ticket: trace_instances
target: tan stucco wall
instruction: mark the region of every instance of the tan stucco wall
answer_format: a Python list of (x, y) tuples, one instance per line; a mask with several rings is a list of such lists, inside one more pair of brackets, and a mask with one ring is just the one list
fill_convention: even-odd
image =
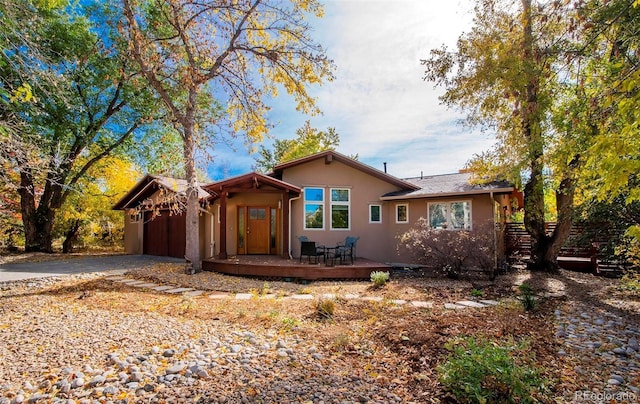
[[(324, 187), (324, 220), (325, 228), (321, 230), (304, 230), (303, 197), (292, 202), (292, 247), (294, 256), (299, 256), (300, 250), (300, 244), (297, 238), (302, 235), (306, 236), (311, 240), (326, 245), (334, 245), (338, 242), (344, 241), (347, 236), (355, 236), (360, 237), (357, 243), (357, 256), (384, 262), (392, 259), (395, 249), (395, 243), (391, 242), (393, 238), (389, 233), (389, 219), (393, 218), (385, 207), (386, 203), (380, 202), (380, 196), (399, 189), (395, 186), (335, 160), (330, 164), (325, 164), (324, 159), (318, 159), (303, 165), (296, 166), (286, 169), (283, 174), (283, 180), (301, 187)], [(331, 188), (350, 188), (351, 226), (349, 230), (330, 230), (330, 192)], [(369, 204), (382, 204), (383, 220), (381, 224), (376, 224), (369, 223)]]
[(130, 254), (142, 254), (143, 246), (143, 240), (142, 236), (143, 232), (143, 221), (132, 222), (129, 215), (124, 211), (124, 243), (125, 253)]

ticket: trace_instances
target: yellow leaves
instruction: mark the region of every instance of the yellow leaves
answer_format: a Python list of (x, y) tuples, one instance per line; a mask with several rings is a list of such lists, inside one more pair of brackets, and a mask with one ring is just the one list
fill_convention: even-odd
[(35, 102), (36, 100), (33, 94), (32, 89), (29, 83), (24, 83), (14, 90), (10, 99), (10, 102), (19, 102), (24, 103)]

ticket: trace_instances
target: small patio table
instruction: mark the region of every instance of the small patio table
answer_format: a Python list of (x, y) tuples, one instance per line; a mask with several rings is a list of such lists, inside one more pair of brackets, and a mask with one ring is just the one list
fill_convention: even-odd
[[(335, 259), (339, 257), (337, 257), (337, 252), (340, 247), (341, 246), (336, 245), (334, 246), (325, 246), (325, 266), (334, 266), (335, 264)], [(341, 256), (340, 259), (341, 261)]]

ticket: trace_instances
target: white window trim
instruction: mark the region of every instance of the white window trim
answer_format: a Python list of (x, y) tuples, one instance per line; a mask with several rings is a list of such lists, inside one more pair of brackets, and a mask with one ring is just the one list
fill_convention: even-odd
[[(330, 226), (330, 230), (341, 231), (351, 231), (351, 216), (352, 218), (351, 209), (351, 189), (347, 187), (332, 187), (329, 192), (330, 210), (331, 221)], [(348, 221), (347, 228), (334, 228), (333, 225), (333, 216), (332, 218), (333, 210), (333, 206), (347, 206), (348, 210)], [(332, 194), (334, 190), (338, 190), (342, 191), (346, 190), (348, 194), (348, 202), (340, 201), (332, 201)]]
[[(462, 231), (473, 231), (473, 209), (472, 200), (468, 199), (463, 200), (457, 200), (433, 202), (429, 202), (427, 205), (427, 217), (429, 228), (431, 228), (430, 223), (431, 225), (430, 210), (431, 212), (430, 206), (436, 204), (447, 204), (447, 212), (446, 216), (447, 222), (447, 227), (441, 230)], [(458, 229), (451, 227), (450, 222), (450, 205), (453, 203), (465, 203), (465, 202), (469, 204), (469, 227), (467, 230), (466, 228)]]
[[(369, 204), (369, 223), (372, 224), (381, 224), (383, 219), (382, 214), (382, 205), (380, 204)], [(379, 209), (379, 220), (377, 221), (372, 221), (372, 214), (371, 208), (375, 206), (377, 206)]]
[(133, 223), (138, 223), (141, 221), (142, 221), (143, 216), (144, 216), (142, 211), (138, 211), (140, 212), (130, 213), (129, 215), (129, 219), (130, 223), (135, 224)]
[[(303, 207), (302, 211), (303, 229), (310, 231), (321, 231), (325, 230), (326, 216), (325, 202), (326, 196), (325, 188), (320, 186), (307, 186), (302, 189), (303, 197)], [(308, 228), (306, 220), (306, 204), (316, 204), (322, 206), (322, 228)], [(306, 201), (306, 189), (318, 189), (322, 190), (322, 201)]]
[[(395, 222), (398, 224), (404, 224), (409, 223), (409, 204), (405, 203), (401, 203), (403, 204), (396, 204), (395, 207)], [(406, 216), (407, 220), (405, 221), (399, 221), (398, 218), (398, 210), (400, 206), (405, 206), (406, 208)]]

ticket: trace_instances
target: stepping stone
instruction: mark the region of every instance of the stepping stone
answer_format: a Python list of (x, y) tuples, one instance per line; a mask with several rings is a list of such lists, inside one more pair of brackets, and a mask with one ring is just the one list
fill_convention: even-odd
[(252, 294), (248, 293), (239, 293), (235, 295), (235, 299), (238, 300), (250, 300), (253, 296)]
[(459, 301), (455, 303), (458, 305), (474, 308), (486, 308), (487, 306), (481, 303), (475, 301), (471, 301), (466, 300), (462, 301)]
[(170, 293), (174, 294), (186, 292), (194, 290), (193, 288), (186, 288), (182, 287), (184, 288), (180, 288), (170, 289), (165, 291), (166, 293)]
[(336, 297), (336, 295), (332, 293), (326, 293), (321, 295), (321, 297), (324, 299), (335, 299)]
[(344, 298), (350, 300), (354, 299), (358, 299), (359, 297), (359, 295), (357, 294), (351, 294), (347, 293), (349, 294), (345, 294)]
[(384, 299), (381, 297), (375, 297), (365, 296), (367, 297), (362, 297), (361, 300), (368, 301), (380, 302)]
[(445, 309), (452, 310), (465, 309), (466, 307), (461, 305), (450, 303), (445, 303), (444, 305)]
[(119, 280), (116, 280), (116, 282), (123, 283), (138, 282), (138, 280), (127, 278), (123, 278)]
[(214, 293), (207, 296), (211, 299), (225, 299), (229, 297), (229, 294), (221, 293)]
[(134, 285), (146, 283), (146, 281), (138, 280), (126, 280), (121, 282), (123, 283), (130, 286), (134, 286)]
[(168, 286), (164, 285), (166, 286), (160, 286), (153, 288), (153, 290), (158, 291), (165, 291), (170, 290), (175, 288), (175, 286)]
[(202, 295), (205, 292), (201, 290), (193, 290), (185, 293), (185, 295), (192, 297), (194, 297)]
[(303, 300), (312, 300), (314, 297), (312, 295), (308, 294), (295, 294), (291, 296), (292, 299)]
[(406, 300), (398, 299), (394, 299), (396, 300), (391, 300), (390, 302), (397, 305), (403, 305), (407, 303), (407, 301)]
[(103, 279), (105, 279), (113, 281), (117, 281), (127, 279), (126, 277), (119, 275), (109, 275), (111, 276), (107, 276)]
[(260, 296), (261, 299), (276, 299), (277, 297), (277, 295), (275, 294), (268, 294)]
[(154, 283), (143, 283), (141, 284), (133, 284), (133, 286), (141, 288), (153, 288), (158, 286), (160, 286)]
[(412, 301), (411, 304), (413, 307), (424, 308), (432, 308), (433, 306), (433, 302), (419, 301)]
[(490, 306), (500, 305), (499, 304), (499, 302), (495, 300), (480, 300), (480, 303)]

